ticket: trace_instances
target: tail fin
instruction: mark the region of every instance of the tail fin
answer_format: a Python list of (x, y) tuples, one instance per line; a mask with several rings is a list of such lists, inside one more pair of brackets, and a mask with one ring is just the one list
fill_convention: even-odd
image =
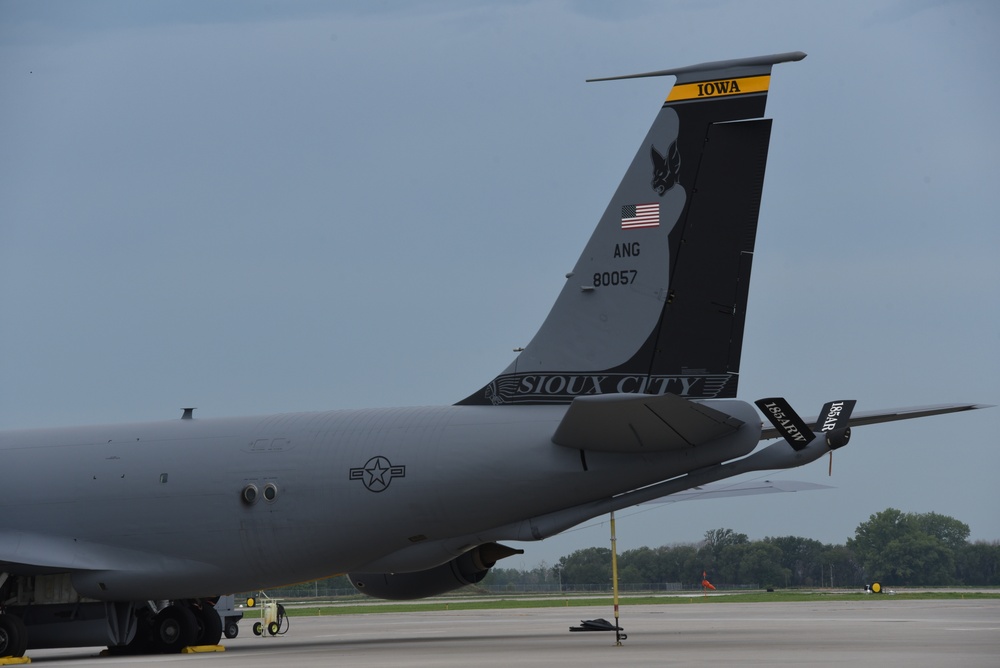
[(771, 125), (770, 119), (762, 119), (773, 64), (801, 60), (806, 54), (798, 52), (717, 62), (617, 78), (674, 75), (677, 80), (539, 332), (505, 371), (459, 404), (568, 403), (577, 395), (623, 392), (657, 394), (670, 393), (692, 398), (730, 398), (736, 393), (753, 249)]

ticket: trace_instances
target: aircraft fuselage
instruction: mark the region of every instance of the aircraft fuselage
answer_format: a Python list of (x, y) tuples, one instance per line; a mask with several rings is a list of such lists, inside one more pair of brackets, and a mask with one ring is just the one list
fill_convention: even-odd
[[(727, 401), (727, 410), (744, 405), (748, 422), (734, 435), (684, 450), (624, 456), (612, 453), (584, 452), (552, 444), (552, 435), (567, 406), (447, 407), (351, 410), (227, 419), (193, 419), (137, 424), (3, 433), (0, 449), (6, 468), (21, 474), (5, 483), (0, 499), (4, 540), (16, 541), (24, 562), (74, 572), (73, 585), (84, 596), (105, 600), (194, 598), (260, 587), (262, 579), (274, 585), (318, 578), (365, 567), (399, 551), (418, 555), (419, 545), (465, 535), (501, 536), (489, 532), (533, 517), (607, 497), (745, 454), (758, 444), (761, 426), (749, 404)], [(454, 556), (429, 550), (424, 563), (407, 558), (413, 569), (430, 568)]]

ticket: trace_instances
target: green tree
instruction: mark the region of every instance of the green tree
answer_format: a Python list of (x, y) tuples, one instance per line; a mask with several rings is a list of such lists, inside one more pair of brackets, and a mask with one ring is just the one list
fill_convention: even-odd
[(885, 579), (902, 584), (923, 585), (935, 585), (950, 584), (954, 583), (955, 564), (954, 553), (942, 540), (918, 530), (914, 530), (886, 544), (882, 558), (889, 566), (889, 571)]
[(857, 559), (852, 550), (845, 545), (825, 545), (823, 550), (819, 557), (821, 564), (821, 579), (816, 583), (822, 586), (845, 587), (861, 587), (866, 583), (863, 569)]
[(749, 543), (749, 539), (747, 535), (728, 528), (720, 528), (707, 531), (704, 536), (704, 542), (698, 552), (701, 563), (697, 575), (706, 570), (710, 575), (710, 580), (714, 577), (718, 582), (738, 583), (740, 579), (740, 562)]
[(921, 514), (912, 514), (908, 516), (911, 522), (919, 529), (925, 533), (936, 538), (942, 542), (951, 550), (955, 552), (959, 551), (966, 545), (970, 532), (969, 526), (965, 523), (951, 517), (932, 512)]
[(607, 548), (592, 547), (578, 550), (565, 557), (560, 558), (559, 563), (562, 573), (562, 582), (567, 585), (596, 584), (611, 583), (611, 550)]
[(899, 584), (950, 584), (955, 581), (956, 556), (968, 535), (968, 526), (958, 520), (933, 513), (921, 514), (905, 513), (893, 507), (872, 516), (857, 527), (854, 539), (849, 539), (847, 545), (856, 555), (869, 579)]
[(752, 544), (748, 542), (733, 543), (723, 546), (720, 551), (715, 567), (716, 585), (720, 582), (732, 584), (744, 584), (742, 569), (744, 559), (750, 550)]
[(766, 537), (763, 541), (776, 547), (780, 550), (780, 566), (787, 571), (789, 586), (812, 586), (821, 584), (824, 565), (821, 557), (826, 548), (820, 541), (796, 536), (784, 536), (782, 537)]
[(619, 556), (618, 561), (620, 581), (628, 583), (653, 583), (662, 581), (659, 550), (646, 547), (639, 548), (625, 551)]
[(755, 541), (747, 545), (740, 563), (740, 584), (757, 584), (763, 587), (780, 587), (785, 586), (790, 574), (789, 570), (781, 566), (782, 552), (776, 545), (763, 541)]
[(663, 582), (677, 582), (687, 585), (700, 583), (702, 570), (708, 568), (709, 564), (703, 564), (699, 554), (698, 548), (693, 545), (677, 545), (664, 548), (660, 558), (663, 569)]
[(619, 584), (646, 584), (652, 582), (634, 565), (626, 565), (623, 568), (619, 562)]
[(956, 559), (958, 578), (961, 583), (967, 585), (1000, 585), (1000, 542), (989, 543), (981, 541), (973, 543), (966, 543), (959, 552)]
[(705, 543), (712, 551), (714, 556), (718, 557), (726, 546), (733, 545), (744, 545), (750, 542), (747, 535), (742, 533), (738, 533), (731, 529), (727, 528), (720, 528), (707, 531), (704, 536)]

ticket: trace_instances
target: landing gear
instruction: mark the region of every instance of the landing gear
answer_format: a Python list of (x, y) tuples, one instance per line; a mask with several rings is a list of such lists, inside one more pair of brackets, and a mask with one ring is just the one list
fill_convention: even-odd
[(195, 618), (197, 626), (197, 630), (194, 644), (199, 645), (218, 645), (221, 639), (223, 628), (222, 621), (219, 615), (213, 607), (204, 604), (199, 607), (192, 608)]
[(170, 605), (158, 613), (152, 622), (153, 640), (153, 647), (161, 653), (178, 653), (185, 647), (195, 644), (198, 633), (198, 624), (194, 614), (191, 609), (178, 605)]
[(222, 620), (211, 605), (196, 601), (188, 601), (167, 606), (154, 615), (149, 609), (139, 616), (137, 630), (131, 642), (126, 646), (109, 646), (109, 652), (114, 655), (170, 654), (179, 652), (185, 647), (197, 645), (218, 645), (222, 635)]
[(68, 573), (22, 576), (0, 571), (0, 666), (22, 658), (29, 647), (39, 649), (107, 645), (109, 656), (176, 653), (190, 646), (219, 646), (223, 630), (223, 621), (216, 605), (224, 598), (222, 609), (228, 621), (237, 622), (242, 616), (242, 610), (232, 610), (233, 596), (151, 601), (134, 601), (126, 600), (98, 601), (81, 599), (72, 584), (72, 575)]
[(24, 624), (20, 617), (10, 614), (0, 614), (0, 657), (22, 657), (27, 649), (27, 632)]

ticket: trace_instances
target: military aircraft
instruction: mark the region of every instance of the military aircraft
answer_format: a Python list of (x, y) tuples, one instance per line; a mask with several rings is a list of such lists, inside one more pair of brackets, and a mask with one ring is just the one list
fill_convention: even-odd
[(753, 404), (735, 400), (758, 215), (771, 127), (764, 114), (772, 66), (805, 58), (797, 52), (708, 63), (632, 76), (675, 76), (674, 84), (540, 330), (502, 373), (452, 406), (351, 410), (219, 419), (199, 419), (189, 408), (177, 419), (151, 423), (17, 431), (0, 433), (0, 656), (22, 656), (28, 648), (103, 645), (126, 652), (173, 652), (192, 644), (218, 644), (222, 628), (212, 604), (220, 594), (253, 590), (347, 573), (358, 590), (382, 598), (417, 598), (441, 593), (481, 580), (496, 561), (515, 552), (500, 541), (539, 541), (602, 514), (749, 472), (802, 466), (847, 443), (853, 426), (978, 408), (969, 403), (854, 414), (852, 401), (829, 402), (815, 418), (803, 419), (781, 397), (758, 400), (767, 428)]

